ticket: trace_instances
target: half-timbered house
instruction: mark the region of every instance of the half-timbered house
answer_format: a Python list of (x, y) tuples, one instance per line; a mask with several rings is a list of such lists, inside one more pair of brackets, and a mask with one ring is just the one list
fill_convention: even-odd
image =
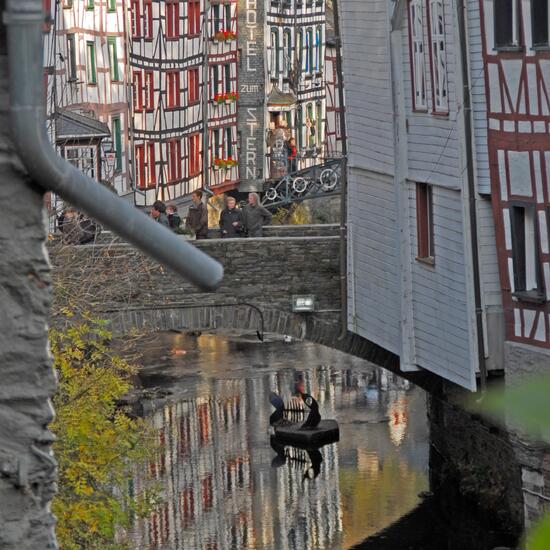
[[(500, 277), (506, 324), (506, 337), (508, 341), (526, 345), (534, 351), (532, 347), (550, 349), (550, 137), (550, 14), (547, 0), (481, 0), (482, 42), (486, 90), (488, 145), (491, 189), (494, 200), (494, 215), (498, 249)], [(547, 353), (540, 357), (546, 363), (549, 357)]]
[[(65, 0), (57, 2), (47, 2), (45, 7), (50, 14), (50, 21), (45, 38), (46, 95), (48, 119), (52, 142), (56, 143), (61, 154), (99, 180), (114, 186), (119, 193), (128, 192), (128, 125), (129, 119), (126, 82), (125, 41), (125, 25), (124, 12), (120, 0)], [(105, 127), (110, 133), (114, 155), (113, 162), (106, 162), (106, 156), (101, 157), (99, 144), (105, 137)]]

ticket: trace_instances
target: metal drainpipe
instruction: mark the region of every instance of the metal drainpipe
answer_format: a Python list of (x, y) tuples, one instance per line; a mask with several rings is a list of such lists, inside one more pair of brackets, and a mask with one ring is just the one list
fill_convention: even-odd
[(74, 206), (79, 208), (160, 262), (204, 290), (213, 290), (223, 278), (223, 266), (144, 214), (58, 156), (49, 142), (46, 130), (43, 86), (42, 49), (42, 24), (44, 20), (42, 0), (9, 0), (6, 15), (6, 22), (8, 30), (8, 54), (10, 74), (10, 97), (11, 135), (18, 155), (33, 180), (43, 188), (57, 193)]
[(342, 66), (341, 35), (340, 20), (338, 12), (339, 0), (333, 0), (333, 7), (336, 53), (336, 72), (339, 80), (338, 85), (338, 95), (339, 107), (341, 111), (340, 116), (340, 130), (342, 141), (342, 151), (343, 161), (341, 165), (341, 188), (340, 227), (340, 279), (341, 301), (341, 332), (339, 338), (341, 339), (345, 337), (347, 333), (348, 311), (347, 302), (348, 298), (347, 271), (347, 143), (345, 113), (344, 90), (344, 80)]
[(458, 32), (460, 43), (463, 90), (463, 111), (466, 154), (470, 222), (471, 234), (472, 264), (474, 283), (474, 295), (477, 339), (481, 389), (484, 393), (486, 389), (487, 372), (485, 360), (484, 343), (483, 310), (481, 300), (481, 283), (478, 246), (478, 229), (476, 205), (476, 192), (472, 138), (471, 103), (470, 85), (468, 59), (468, 50), (466, 32), (465, 9), (464, 0), (457, 0)]

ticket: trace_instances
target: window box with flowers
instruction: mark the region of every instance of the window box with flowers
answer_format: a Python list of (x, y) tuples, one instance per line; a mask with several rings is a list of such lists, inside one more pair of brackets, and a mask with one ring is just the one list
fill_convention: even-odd
[(226, 104), (230, 104), (235, 102), (238, 98), (238, 93), (236, 92), (229, 92), (225, 93), (221, 93), (214, 96), (213, 101), (216, 104), (220, 105), (224, 103)]
[(213, 35), (212, 39), (214, 43), (223, 42), (230, 42), (236, 40), (237, 36), (238, 35), (234, 32), (229, 30), (220, 30)]
[(215, 158), (213, 165), (213, 170), (222, 170), (220, 169), (229, 170), (238, 165), (238, 161), (229, 156), (225, 159), (221, 158)]

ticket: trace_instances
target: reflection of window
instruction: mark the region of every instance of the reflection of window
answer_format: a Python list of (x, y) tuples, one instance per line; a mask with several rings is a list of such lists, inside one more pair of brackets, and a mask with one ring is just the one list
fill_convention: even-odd
[(550, 11), (548, 4), (548, 0), (531, 0), (532, 20), (532, 36), (533, 46), (549, 46)]
[(539, 246), (539, 239), (536, 220), (536, 210), (534, 205), (514, 205), (510, 207), (512, 242), (512, 248), (514, 279), (514, 292), (519, 294), (520, 298), (542, 298), (543, 288), (540, 265)]
[(145, 108), (148, 110), (152, 110), (154, 107), (154, 75), (152, 71), (145, 71), (145, 87), (144, 85), (145, 93)]
[(190, 0), (187, 5), (188, 7), (188, 34), (192, 36), (200, 34), (200, 1)]
[(93, 41), (87, 41), (87, 80), (89, 84), (96, 84), (97, 80), (96, 68), (95, 45)]
[(116, 37), (108, 37), (107, 41), (108, 43), (108, 47), (110, 67), (110, 75), (112, 81), (119, 81), (119, 74), (118, 59)]
[(152, 0), (144, 0), (143, 36), (148, 39), (152, 39), (153, 35), (153, 19), (152, 4)]
[(140, 0), (132, 0), (131, 9), (131, 22), (132, 36), (136, 37), (141, 36), (141, 27), (140, 4)]
[(446, 56), (443, 5), (443, 0), (431, 0), (429, 5), (430, 7), (430, 31), (431, 53), (431, 69), (433, 92), (433, 110), (437, 112), (448, 112), (447, 85)]
[(270, 50), (270, 64), (271, 76), (277, 78), (279, 75), (279, 42), (278, 29), (272, 27), (270, 37), (271, 35)]
[(180, 105), (180, 75), (179, 71), (171, 71), (166, 73), (167, 81), (167, 108), (174, 108)]
[(417, 227), (417, 257), (423, 259), (428, 259), (433, 260), (435, 256), (434, 239), (433, 208), (433, 201), (432, 186), (422, 183), (416, 183), (416, 205)]
[(77, 77), (76, 57), (75, 40), (75, 34), (68, 34), (67, 37), (68, 71), (69, 71), (68, 77), (70, 81), (76, 81)]
[(166, 38), (177, 38), (179, 35), (179, 2), (174, 0), (166, 0), (165, 6), (166, 28)]
[(426, 109), (426, 86), (424, 58), (423, 25), (423, 4), (421, 0), (411, 0), (409, 7), (409, 23), (411, 39), (411, 57), (413, 90), (413, 109)]
[(494, 17), (495, 48), (510, 47), (517, 46), (519, 42), (518, 37), (517, 1), (518, 0), (496, 0), (493, 3)]

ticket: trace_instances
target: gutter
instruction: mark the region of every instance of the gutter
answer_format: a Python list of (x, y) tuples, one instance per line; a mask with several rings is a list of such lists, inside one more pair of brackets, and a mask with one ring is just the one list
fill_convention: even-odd
[(59, 156), (50, 143), (47, 135), (43, 83), (43, 35), (42, 27), (44, 20), (42, 0), (8, 0), (8, 6), (4, 17), (8, 32), (8, 45), (11, 135), (15, 150), (33, 181), (46, 190), (55, 192), (72, 205), (82, 210), (152, 257), (203, 290), (214, 290), (223, 277), (223, 266), (144, 214), (97, 182), (84, 174)]
[(472, 138), (473, 133), (472, 126), (471, 101), (468, 56), (468, 47), (466, 33), (465, 7), (464, 0), (457, 0), (458, 35), (460, 42), (460, 49), (463, 91), (463, 112), (466, 155), (466, 160), (470, 226), (471, 236), (472, 262), (476, 327), (479, 369), (480, 373), (480, 383), (482, 392), (486, 391), (487, 377), (487, 372), (484, 349), (485, 349), (484, 340), (483, 311), (481, 296), (481, 287), (480, 266), (478, 246), (478, 228), (476, 202), (476, 186), (474, 168), (474, 162)]

